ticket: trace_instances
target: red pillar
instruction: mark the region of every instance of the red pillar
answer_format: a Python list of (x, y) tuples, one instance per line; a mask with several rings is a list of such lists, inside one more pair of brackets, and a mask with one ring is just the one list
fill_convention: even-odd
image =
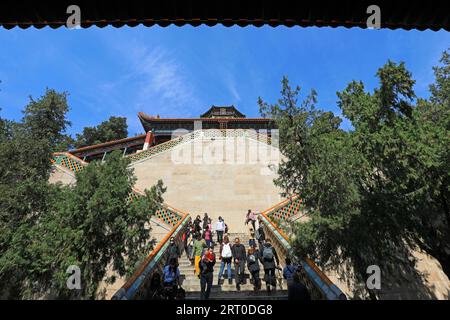
[(147, 150), (148, 148), (154, 144), (155, 137), (153, 133), (154, 132), (148, 131), (146, 135), (145, 141), (144, 145), (143, 150)]

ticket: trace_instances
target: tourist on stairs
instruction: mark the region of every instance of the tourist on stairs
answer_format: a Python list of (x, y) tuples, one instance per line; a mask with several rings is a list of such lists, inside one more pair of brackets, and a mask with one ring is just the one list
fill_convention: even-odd
[(200, 268), (199, 264), (204, 250), (207, 246), (205, 240), (203, 239), (202, 238), (200, 233), (197, 233), (197, 236), (195, 241), (194, 242), (193, 254), (194, 258), (195, 270), (195, 276), (196, 274), (199, 278), (200, 276)]
[(208, 248), (212, 248), (212, 233), (208, 226), (207, 227), (204, 233), (204, 238), (206, 242)]
[(208, 219), (208, 223), (207, 227), (212, 231), (213, 230), (212, 225), (212, 219), (210, 218)]
[[(190, 231), (189, 224), (182, 236), (183, 247), (185, 252), (189, 259), (188, 248), (188, 242), (190, 234)], [(181, 254), (180, 255), (181, 257)]]
[(291, 259), (288, 257), (285, 259), (286, 265), (283, 270), (283, 278), (287, 280), (287, 284), (289, 285), (292, 284), (293, 280), (293, 277), (298, 267), (299, 266), (292, 265)]
[(180, 250), (175, 242), (174, 237), (171, 237), (169, 246), (168, 251), (169, 252), (168, 261), (169, 262), (173, 259), (175, 260), (178, 265), (178, 260), (180, 256)]
[(276, 285), (275, 268), (278, 268), (279, 263), (279, 259), (277, 254), (274, 248), (272, 247), (270, 239), (267, 239), (264, 244), (262, 249), (260, 253), (261, 255), (261, 263), (263, 264), (265, 275), (265, 279), (267, 291), (269, 294), (271, 291), (271, 285), (276, 290)]
[(212, 219), (210, 218), (209, 217), (208, 222), (207, 229), (209, 229), (211, 233), (210, 242), (211, 240), (211, 246), (214, 247), (213, 234)]
[(239, 238), (235, 238), (235, 243), (232, 248), (232, 255), (234, 260), (235, 266), (236, 284), (236, 288), (239, 292), (240, 289), (240, 285), (244, 282), (244, 276), (246, 260), (246, 250), (244, 246), (240, 243), (240, 239)]
[(259, 249), (262, 250), (264, 242), (265, 242), (265, 233), (263, 228), (263, 224), (261, 220), (262, 219), (258, 219), (258, 228), (256, 231), (256, 238), (258, 242), (259, 246)]
[(220, 215), (216, 224), (217, 242), (220, 244), (222, 244), (223, 237), (225, 230), (225, 224), (223, 219)]
[(232, 256), (231, 243), (230, 245), (228, 236), (223, 237), (223, 242), (220, 246), (219, 253), (219, 260), (221, 260), (221, 263), (218, 278), (218, 283), (219, 287), (221, 284), (221, 280), (223, 273), (225, 265), (227, 265), (227, 271), (228, 281), (230, 285), (232, 282), (231, 268)]
[(186, 249), (187, 256), (191, 263), (191, 265), (194, 264), (193, 248), (194, 242), (194, 233), (192, 230), (190, 233), (189, 231), (189, 236), (187, 242), (187, 251)]
[(258, 250), (255, 250), (255, 247), (251, 247), (248, 251), (247, 260), (247, 267), (252, 277), (253, 287), (254, 285), (254, 290), (256, 291), (260, 290), (261, 286), (260, 277), (260, 270), (259, 261), (260, 255)]
[(248, 224), (250, 222), (254, 231), (256, 228), (256, 214), (249, 209), (247, 214), (246, 216), (246, 220), (245, 224)]
[(213, 281), (213, 276), (214, 270), (213, 268), (216, 262), (215, 255), (212, 248), (209, 248), (204, 255), (201, 260), (200, 266), (201, 274), (200, 280), (201, 292), (201, 300), (205, 300), (209, 299), (211, 289)]
[(209, 217), (207, 213), (204, 213), (203, 223), (202, 228), (203, 226), (203, 232), (205, 232), (207, 228), (209, 221)]
[(256, 247), (255, 232), (253, 228), (251, 227), (250, 227), (248, 232), (249, 238), (249, 245), (250, 249), (252, 247)]
[(169, 260), (169, 264), (164, 267), (163, 272), (163, 278), (162, 276), (163, 284), (164, 288), (167, 293), (167, 298), (171, 300), (172, 299), (174, 299), (176, 293), (178, 288), (180, 272), (178, 268), (176, 259), (174, 258), (173, 258)]
[(201, 225), (202, 221), (200, 215), (197, 215), (196, 220), (195, 218), (193, 225), (194, 223), (194, 227), (195, 233), (201, 233), (202, 231), (202, 227)]

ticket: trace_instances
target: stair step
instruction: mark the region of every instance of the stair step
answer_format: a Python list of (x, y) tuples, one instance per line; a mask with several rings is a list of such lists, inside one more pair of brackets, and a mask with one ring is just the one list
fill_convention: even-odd
[[(197, 279), (188, 280), (188, 281), (185, 280), (181, 282), (183, 287), (187, 290), (188, 289), (192, 289), (196, 288), (200, 289), (200, 281), (197, 277)], [(213, 287), (211, 288), (222, 288), (223, 290), (230, 291), (236, 291), (236, 287), (234, 279), (232, 283), (233, 284), (229, 284), (227, 280), (223, 282), (221, 286), (217, 286), (217, 281), (213, 283)], [(248, 280), (246, 284), (241, 284), (241, 289), (244, 290), (253, 290), (253, 286)], [(288, 284), (284, 283), (280, 286), (278, 282), (277, 284), (277, 288), (281, 290), (283, 290), (287, 289), (287, 285)], [(263, 280), (262, 285), (262, 287), (265, 287), (265, 283)], [(193, 290), (188, 290), (191, 291)]]
[[(218, 286), (214, 283), (210, 291), (213, 293), (227, 292), (229, 293), (250, 292), (254, 292), (254, 290), (253, 285), (248, 283), (244, 285), (241, 285), (241, 291), (237, 291), (235, 284), (230, 285), (224, 285)], [(187, 292), (200, 292), (201, 288), (200, 285), (200, 281), (197, 282), (199, 283), (188, 285), (182, 284), (183, 289)], [(279, 286), (275, 292), (284, 292), (284, 290), (287, 294), (287, 287), (279, 288)], [(265, 291), (265, 287), (264, 282), (261, 287), (261, 291)]]
[[(237, 292), (215, 292), (211, 291), (210, 300), (247, 300), (249, 299), (254, 300), (287, 300), (287, 291), (272, 291), (269, 295), (264, 289), (258, 292), (250, 291), (243, 291)], [(200, 300), (200, 291), (196, 292), (186, 292), (186, 297), (185, 295), (186, 300)]]

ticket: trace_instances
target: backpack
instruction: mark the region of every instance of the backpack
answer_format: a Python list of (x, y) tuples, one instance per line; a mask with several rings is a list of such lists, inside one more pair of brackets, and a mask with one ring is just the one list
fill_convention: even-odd
[(268, 261), (273, 261), (274, 255), (272, 248), (273, 247), (264, 247), (263, 252), (263, 258)]
[(252, 263), (256, 262), (256, 258), (254, 254), (250, 255), (249, 256), (249, 261)]
[(291, 265), (285, 267), (284, 272), (283, 272), (286, 279), (292, 279), (292, 278), (294, 274), (297, 269), (295, 266)]
[(232, 254), (230, 244), (224, 244), (222, 249), (222, 253), (221, 254), (222, 258), (231, 258), (232, 256)]
[(178, 249), (176, 245), (174, 245), (170, 247), (169, 254), (170, 257), (178, 257)]

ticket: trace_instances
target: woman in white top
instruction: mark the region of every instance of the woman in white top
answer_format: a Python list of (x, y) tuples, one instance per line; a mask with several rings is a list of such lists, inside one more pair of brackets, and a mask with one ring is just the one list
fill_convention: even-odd
[(223, 236), (225, 229), (225, 223), (223, 219), (219, 216), (217, 223), (216, 221), (216, 226), (217, 240), (219, 244), (222, 244)]

